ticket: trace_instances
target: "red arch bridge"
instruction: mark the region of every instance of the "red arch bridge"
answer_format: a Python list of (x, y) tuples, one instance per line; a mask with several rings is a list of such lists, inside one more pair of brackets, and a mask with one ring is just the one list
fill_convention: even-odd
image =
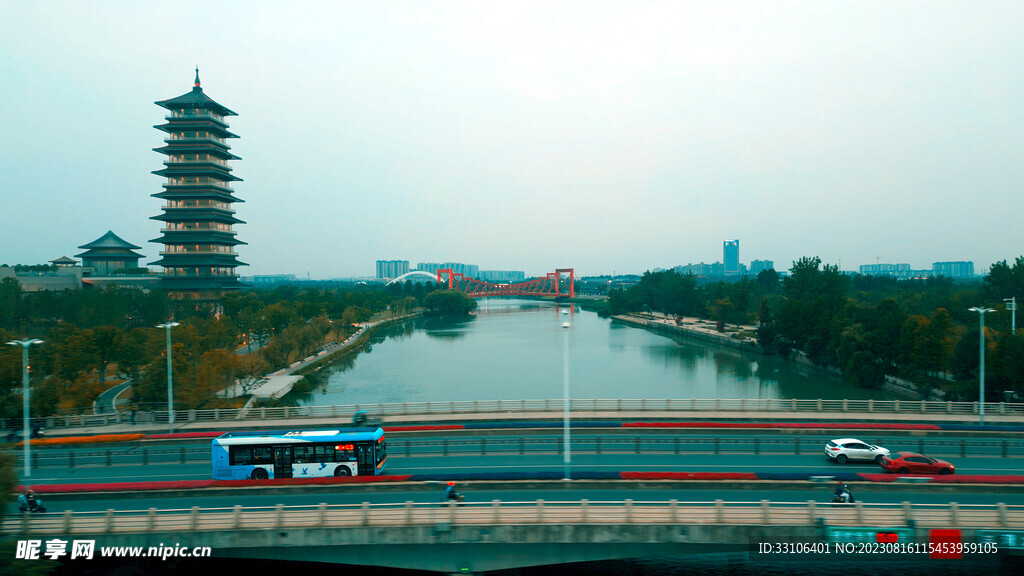
[(503, 284), (489, 283), (457, 273), (450, 269), (438, 269), (437, 274), (437, 282), (451, 289), (461, 291), (472, 297), (505, 296), (559, 296), (573, 298), (575, 294), (574, 287), (575, 282), (574, 269), (558, 269), (541, 277), (526, 282)]

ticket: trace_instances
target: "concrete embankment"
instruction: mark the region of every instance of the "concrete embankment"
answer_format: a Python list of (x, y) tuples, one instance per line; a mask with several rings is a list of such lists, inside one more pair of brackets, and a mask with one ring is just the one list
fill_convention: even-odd
[(715, 324), (692, 318), (682, 318), (678, 324), (672, 317), (622, 315), (612, 316), (612, 320), (649, 329), (654, 331), (672, 335), (679, 335), (709, 342), (724, 346), (760, 353), (761, 350), (755, 338), (737, 336), (719, 332), (713, 328)]

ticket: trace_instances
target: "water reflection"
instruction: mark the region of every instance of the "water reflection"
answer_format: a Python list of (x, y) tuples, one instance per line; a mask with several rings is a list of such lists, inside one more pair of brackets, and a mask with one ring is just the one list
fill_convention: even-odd
[(424, 317), (417, 319), (412, 323), (416, 329), (423, 330), (428, 337), (446, 340), (453, 340), (465, 337), (469, 331), (469, 324), (475, 320), (475, 317), (462, 318)]
[[(305, 404), (358, 404), (384, 402), (560, 398), (562, 382), (562, 324), (565, 315), (553, 303), (492, 298), (480, 303), (475, 319), (421, 318), (377, 330), (365, 350), (350, 354), (317, 375), (313, 393), (292, 400)], [(745, 351), (714, 346), (687, 337), (671, 337), (612, 322), (589, 312), (573, 310), (569, 339), (573, 397), (582, 398), (887, 398), (882, 392), (851, 387), (838, 378), (820, 370)]]

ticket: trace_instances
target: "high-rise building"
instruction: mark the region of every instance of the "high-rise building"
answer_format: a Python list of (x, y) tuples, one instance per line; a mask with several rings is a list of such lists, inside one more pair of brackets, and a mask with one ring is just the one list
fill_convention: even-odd
[(884, 276), (889, 276), (897, 278), (910, 278), (916, 276), (912, 273), (910, 263), (898, 263), (894, 264), (888, 263), (875, 263), (877, 264), (859, 265), (859, 272), (861, 275)]
[(232, 204), (243, 201), (235, 197), (231, 182), (242, 180), (232, 174), (227, 161), (241, 159), (231, 153), (226, 139), (238, 137), (229, 131), (224, 117), (238, 115), (213, 100), (202, 91), (197, 68), (192, 91), (175, 98), (154, 103), (168, 110), (167, 123), (154, 127), (168, 134), (164, 146), (153, 150), (167, 156), (163, 169), (152, 173), (166, 178), (162, 192), (151, 195), (165, 201), (162, 214), (151, 218), (165, 223), (160, 236), (150, 242), (163, 244), (160, 260), (150, 263), (164, 268), (161, 286), (169, 291), (171, 297), (200, 304), (217, 302), (223, 291), (241, 288), (235, 267), (248, 265), (238, 260), (234, 247), (245, 243), (238, 240), (232, 225), (245, 223), (235, 217)]
[(932, 270), (935, 276), (944, 276), (950, 278), (970, 278), (974, 276), (974, 268), (973, 261), (955, 261), (953, 262), (937, 262), (933, 263)]
[(401, 260), (389, 260), (391, 261), (378, 260), (376, 263), (376, 278), (381, 279), (393, 279), (403, 275), (409, 272), (409, 261)]
[(739, 244), (739, 240), (726, 240), (723, 245), (723, 257), (724, 273), (727, 275), (740, 273)]
[(525, 281), (525, 271), (519, 271), (485, 270), (480, 270), (476, 278), (485, 282), (498, 283), (515, 283)]
[(774, 262), (767, 260), (753, 260), (750, 264), (749, 270), (750, 274), (755, 275), (759, 274), (762, 271), (767, 270), (774, 269)]
[(447, 262), (443, 263), (417, 263), (417, 270), (434, 274), (441, 269), (451, 269), (455, 273), (463, 274), (466, 277), (477, 278), (479, 271), (479, 265), (466, 264), (453, 262)]

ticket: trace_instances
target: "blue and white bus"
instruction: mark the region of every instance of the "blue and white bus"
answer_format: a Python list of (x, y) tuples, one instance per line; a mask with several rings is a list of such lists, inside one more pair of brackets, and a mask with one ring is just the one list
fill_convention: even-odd
[(231, 432), (223, 434), (212, 441), (212, 473), (214, 479), (266, 479), (369, 475), (381, 475), (386, 467), (386, 446), (383, 429), (379, 428), (350, 428), (346, 429), (275, 432)]

